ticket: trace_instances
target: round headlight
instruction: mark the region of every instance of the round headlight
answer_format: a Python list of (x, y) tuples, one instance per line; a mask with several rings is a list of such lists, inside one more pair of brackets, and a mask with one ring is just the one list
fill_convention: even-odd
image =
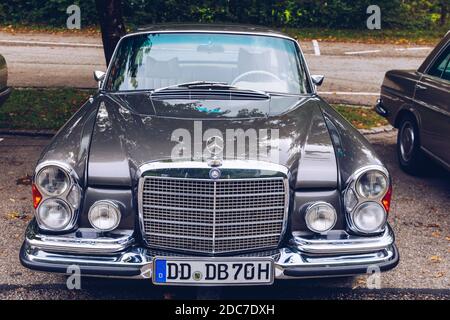
[(56, 166), (48, 166), (39, 171), (36, 178), (36, 183), (40, 190), (45, 194), (49, 196), (58, 196), (64, 193), (68, 188), (70, 184), (70, 180), (68, 174), (62, 169)]
[(336, 223), (337, 217), (336, 211), (333, 206), (327, 203), (323, 202), (319, 202), (313, 204), (309, 206), (305, 214), (305, 220), (308, 228), (312, 231), (318, 233), (324, 233), (332, 229)]
[(72, 213), (69, 207), (63, 200), (57, 199), (47, 199), (40, 204), (38, 208), (36, 217), (40, 226), (46, 229), (54, 231), (59, 231), (63, 230), (67, 227), (70, 222), (72, 217)]
[(121, 216), (120, 210), (118, 206), (114, 203), (109, 201), (98, 201), (91, 207), (88, 214), (88, 218), (91, 224), (95, 229), (103, 231), (110, 231), (115, 229), (119, 224)]
[(359, 195), (366, 198), (373, 199), (378, 198), (382, 196), (386, 193), (388, 187), (388, 183), (387, 178), (384, 174), (379, 171), (371, 170), (373, 171), (368, 171), (361, 175), (356, 184), (356, 189)]
[(353, 222), (356, 227), (361, 231), (366, 233), (370, 233), (380, 231), (386, 222), (386, 213), (383, 207), (379, 204), (375, 202), (364, 202), (357, 208), (353, 214)]

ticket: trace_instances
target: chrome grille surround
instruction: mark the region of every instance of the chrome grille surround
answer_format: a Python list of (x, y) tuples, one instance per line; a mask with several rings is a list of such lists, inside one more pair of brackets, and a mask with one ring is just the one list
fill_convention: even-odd
[[(191, 173), (199, 170), (210, 169), (205, 162), (196, 162), (150, 163), (140, 168), (139, 192), (138, 196), (140, 220), (142, 235), (148, 247), (212, 255), (241, 252), (258, 251), (277, 247), (282, 239), (286, 229), (289, 200), (289, 192), (286, 167), (257, 161), (225, 161), (220, 169), (224, 172), (242, 168), (248, 171), (249, 178), (235, 178), (223, 174), (224, 179), (215, 180), (203, 178), (205, 170), (199, 177), (187, 177), (187, 173), (177, 177), (154, 174), (159, 170), (181, 169)], [(254, 174), (262, 172), (276, 175), (272, 176)]]

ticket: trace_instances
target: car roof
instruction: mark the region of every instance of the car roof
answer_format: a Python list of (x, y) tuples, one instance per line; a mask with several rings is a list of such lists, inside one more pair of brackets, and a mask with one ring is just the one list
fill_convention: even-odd
[(174, 23), (172, 24), (158, 24), (147, 26), (141, 27), (137, 29), (133, 32), (127, 35), (137, 34), (145, 32), (203, 32), (228, 33), (251, 34), (265, 35), (272, 36), (276, 36), (296, 40), (288, 35), (279, 31), (268, 27), (252, 25), (234, 24), (198, 24)]

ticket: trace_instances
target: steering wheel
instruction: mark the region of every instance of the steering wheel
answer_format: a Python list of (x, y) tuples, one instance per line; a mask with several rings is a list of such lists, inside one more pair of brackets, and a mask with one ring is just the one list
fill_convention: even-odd
[(250, 75), (256, 74), (260, 74), (268, 76), (277, 80), (278, 81), (282, 81), (278, 76), (270, 72), (262, 70), (253, 70), (241, 74), (234, 79), (231, 84), (231, 85), (235, 85), (238, 82), (243, 78), (247, 77)]

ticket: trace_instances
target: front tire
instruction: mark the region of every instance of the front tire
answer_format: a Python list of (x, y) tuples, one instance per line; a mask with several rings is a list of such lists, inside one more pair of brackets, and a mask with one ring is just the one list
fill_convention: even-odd
[(420, 148), (420, 136), (418, 127), (417, 123), (415, 119), (412, 115), (405, 115), (400, 121), (398, 134), (397, 139), (397, 154), (399, 163), (401, 168), (406, 172), (413, 175), (418, 175), (423, 167), (424, 160), (424, 156)]

